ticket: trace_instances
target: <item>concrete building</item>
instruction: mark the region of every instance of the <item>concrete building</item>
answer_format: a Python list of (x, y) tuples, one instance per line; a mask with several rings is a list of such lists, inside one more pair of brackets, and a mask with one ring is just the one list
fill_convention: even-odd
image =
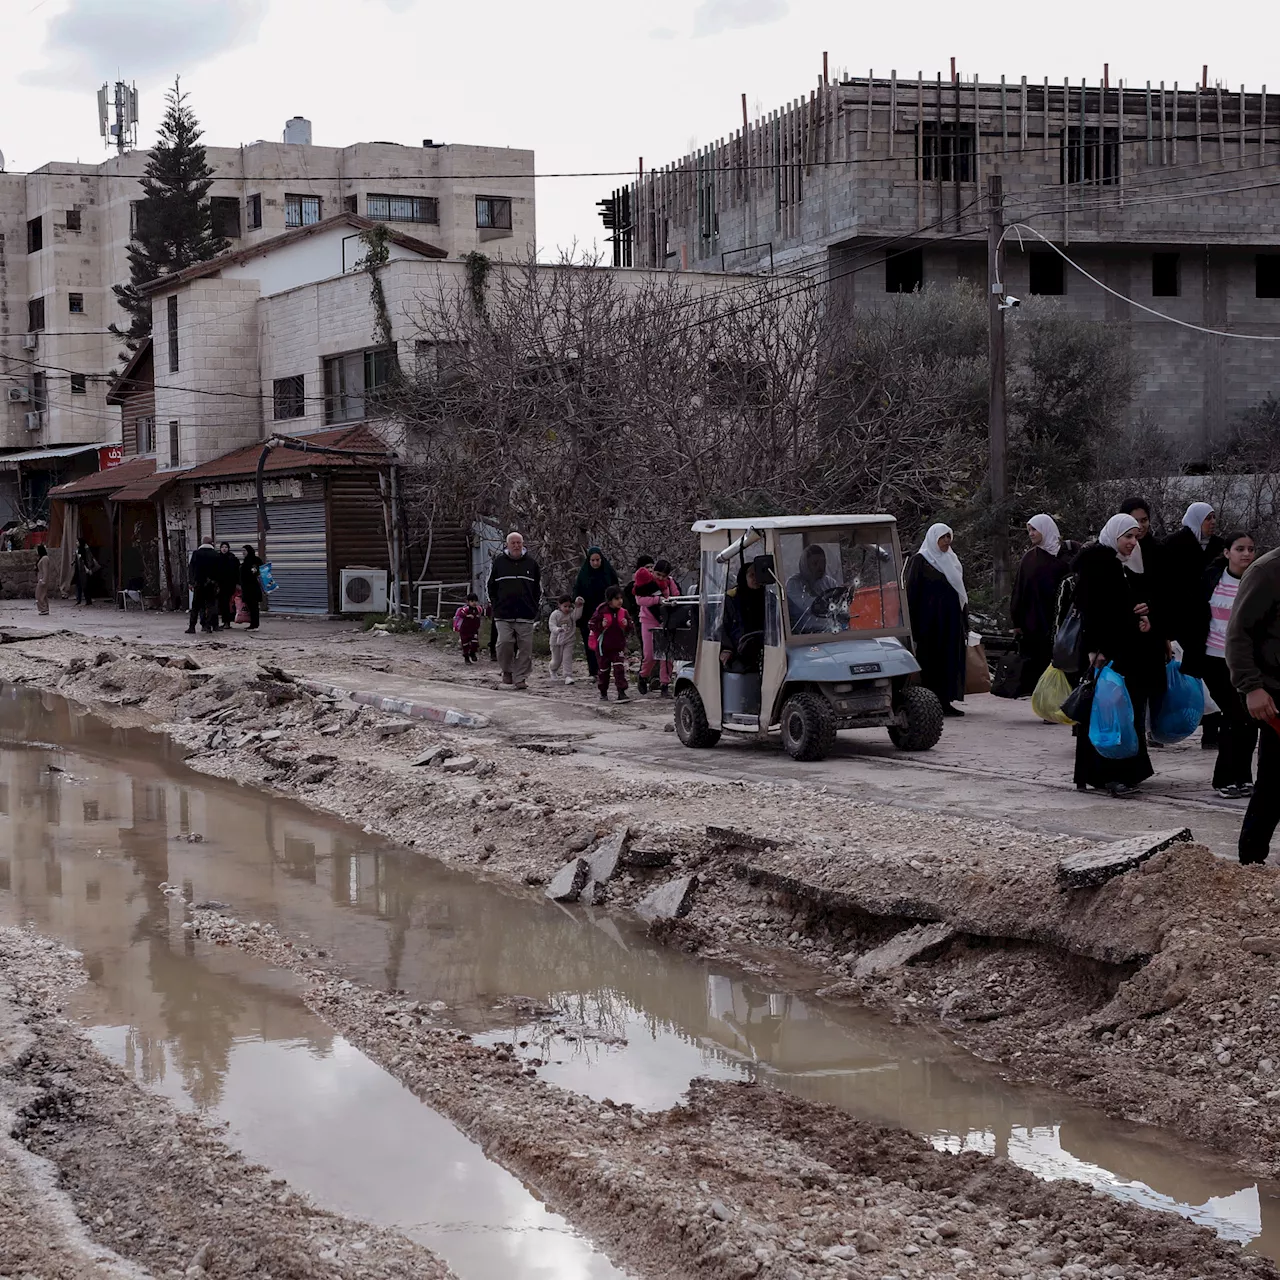
[[(107, 327), (127, 320), (111, 289), (129, 278), (127, 250), (134, 226), (148, 152), (137, 150), (98, 164), (52, 163), (30, 173), (0, 173), (0, 469), (7, 451), (39, 452), (75, 446), (91, 446), (119, 440), (120, 419), (106, 396), (121, 365), (122, 344)], [(287, 141), (207, 148), (208, 163), (216, 175), (210, 194), (215, 225), (236, 249), (252, 247), (293, 228), (309, 227), (346, 211), (425, 237), (453, 259), (478, 249), (495, 258), (525, 258), (536, 243), (532, 151), (483, 146), (370, 142), (341, 147), (310, 145), (310, 125), (296, 117), (285, 130)], [(16, 471), (0, 472), (0, 524), (10, 517), (17, 495)], [(39, 506), (44, 495), (37, 481), (27, 506)]]
[[(844, 295), (868, 306), (886, 294), (963, 279), (986, 288), (987, 175), (1002, 175), (1007, 221), (1033, 226), (1094, 277), (1119, 294), (1179, 320), (1231, 334), (1280, 336), (1280, 95), (1208, 86), (994, 82), (962, 77), (900, 78), (895, 74), (830, 83), (674, 163), (652, 169), (602, 203), (602, 215), (614, 238), (614, 263), (703, 270), (823, 272)], [(1143, 378), (1135, 408), (1198, 451), (1225, 437), (1242, 412), (1280, 389), (1279, 345), (1211, 335), (1176, 326), (1104, 291), (1031, 236), (1006, 242), (1005, 286), (1015, 296), (1057, 295), (1071, 311), (1114, 324), (1138, 356)]]

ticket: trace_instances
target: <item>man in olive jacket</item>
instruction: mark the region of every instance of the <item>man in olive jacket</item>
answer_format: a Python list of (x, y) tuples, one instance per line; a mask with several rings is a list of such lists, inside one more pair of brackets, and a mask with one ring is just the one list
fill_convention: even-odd
[(1225, 654), (1234, 687), (1244, 696), (1248, 712), (1254, 719), (1265, 722), (1260, 731), (1257, 776), (1239, 838), (1239, 859), (1242, 864), (1262, 864), (1268, 859), (1271, 839), (1280, 820), (1280, 728), (1276, 700), (1280, 695), (1280, 547), (1256, 559), (1242, 576), (1228, 625)]

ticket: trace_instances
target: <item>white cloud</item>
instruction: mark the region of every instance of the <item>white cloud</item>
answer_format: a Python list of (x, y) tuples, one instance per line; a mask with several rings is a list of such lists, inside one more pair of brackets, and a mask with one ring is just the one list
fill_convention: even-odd
[(699, 36), (715, 35), (728, 30), (740, 29), (773, 23), (786, 16), (788, 9), (787, 0), (702, 0), (694, 13), (694, 35)]
[(98, 81), (117, 77), (131, 80), (178, 74), (255, 38), (268, 6), (268, 0), (128, 0), (71, 0), (68, 7), (49, 21), (44, 46), (45, 66), (25, 73), (22, 79), (31, 84), (86, 91)]
[(662, 40), (671, 40), (676, 38), (678, 33), (674, 28), (662, 26), (651, 29), (648, 33), (649, 39)]

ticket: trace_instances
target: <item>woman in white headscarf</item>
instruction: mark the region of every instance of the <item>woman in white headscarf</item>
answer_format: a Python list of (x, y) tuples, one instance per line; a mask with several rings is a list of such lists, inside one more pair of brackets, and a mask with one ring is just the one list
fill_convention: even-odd
[(1069, 556), (1063, 554), (1063, 543), (1056, 523), (1048, 514), (1037, 514), (1029, 520), (1027, 526), (1031, 546), (1022, 558), (1013, 584), (1010, 613), (1020, 654), (1023, 660), (1021, 694), (1030, 694), (1050, 664), (1053, 640), (1057, 624), (1056, 609), (1060, 587), (1069, 570)]
[(1187, 657), (1182, 668), (1189, 674), (1199, 677), (1198, 644), (1203, 608), (1202, 585), (1210, 565), (1221, 559), (1225, 550), (1223, 540), (1216, 536), (1216, 512), (1210, 503), (1196, 501), (1188, 507), (1179, 530), (1165, 541), (1161, 549), (1161, 581), (1163, 610), (1167, 619), (1169, 639), (1179, 641)]
[(916, 655), (921, 667), (921, 683), (935, 693), (943, 705), (944, 714), (957, 717), (964, 714), (954, 703), (964, 698), (968, 628), (967, 596), (961, 562), (952, 548), (953, 532), (946, 524), (936, 523), (929, 528), (918, 553), (909, 559), (904, 578)]
[(1158, 609), (1153, 609), (1153, 584), (1144, 570), (1137, 520), (1121, 512), (1106, 522), (1097, 541), (1082, 549), (1072, 567), (1077, 579), (1072, 602), (1081, 615), (1083, 647), (1097, 668), (1110, 663), (1125, 682), (1134, 712), (1139, 751), (1127, 760), (1112, 760), (1099, 756), (1088, 739), (1088, 724), (1077, 725), (1074, 781), (1080, 791), (1092, 786), (1118, 796), (1131, 794), (1140, 783), (1153, 774), (1147, 747), (1145, 727), (1148, 702), (1164, 689), (1164, 639)]

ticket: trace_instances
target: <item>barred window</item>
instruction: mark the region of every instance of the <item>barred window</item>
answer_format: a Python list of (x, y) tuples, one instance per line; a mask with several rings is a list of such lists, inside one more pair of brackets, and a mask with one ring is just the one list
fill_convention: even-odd
[(435, 197), (386, 195), (369, 194), (366, 198), (366, 212), (369, 219), (434, 224), (438, 223), (438, 201)]
[(314, 225), (320, 221), (321, 204), (320, 197), (285, 193), (285, 224), (287, 228), (293, 228)]
[(275, 420), (300, 418), (305, 416), (305, 376), (300, 374), (283, 378), (275, 379), (273, 384), (274, 416)]
[(511, 200), (507, 198), (476, 197), (476, 224), (478, 228), (512, 230)]

